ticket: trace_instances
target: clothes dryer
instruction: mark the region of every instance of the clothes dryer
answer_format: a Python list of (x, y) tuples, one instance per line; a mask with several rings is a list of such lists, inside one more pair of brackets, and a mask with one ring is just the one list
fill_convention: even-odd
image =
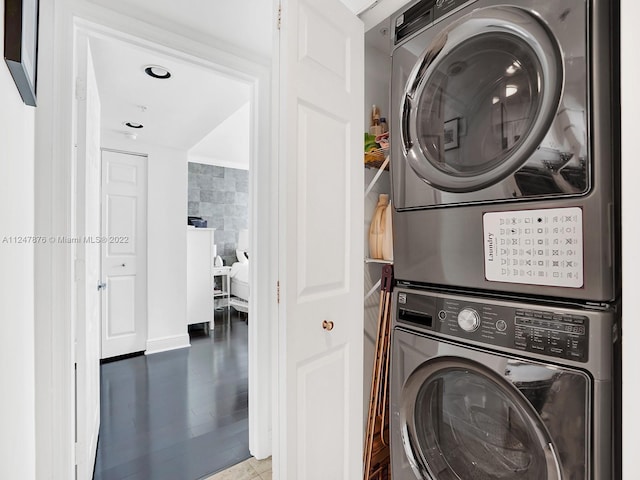
[(418, 0), (392, 17), (393, 36), (391, 97), (392, 171), (395, 276), (404, 284), (435, 285), (604, 302), (618, 298), (617, 252), (618, 108), (614, 54), (615, 2), (606, 0), (566, 0), (559, 3), (539, 0)]

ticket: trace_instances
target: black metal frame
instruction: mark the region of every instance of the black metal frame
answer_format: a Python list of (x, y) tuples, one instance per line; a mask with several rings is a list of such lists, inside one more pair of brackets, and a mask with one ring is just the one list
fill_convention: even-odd
[[(4, 54), (5, 60), (24, 103), (30, 106), (36, 106), (37, 61), (38, 47), (38, 28), (39, 0), (5, 0), (4, 25)], [(35, 39), (31, 45), (29, 41), (30, 37)], [(33, 50), (25, 53), (25, 48), (30, 48)], [(28, 63), (27, 58), (33, 59)], [(28, 14), (29, 18), (25, 18)]]

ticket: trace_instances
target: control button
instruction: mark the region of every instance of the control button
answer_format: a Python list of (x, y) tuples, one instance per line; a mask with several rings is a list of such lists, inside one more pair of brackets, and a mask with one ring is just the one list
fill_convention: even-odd
[(572, 359), (574, 358), (580, 360), (581, 360), (583, 356), (581, 352), (569, 351), (568, 354), (568, 358)]
[(438, 314), (438, 318), (441, 320), (445, 320), (447, 316), (447, 315), (446, 311), (442, 310), (440, 310)]
[(506, 322), (503, 320), (499, 320), (496, 322), (496, 326), (497, 330), (502, 332), (506, 330), (507, 326)]
[(517, 311), (516, 309), (516, 316), (523, 317), (521, 316), (525, 316), (525, 311), (523, 310), (518, 309)]
[(537, 319), (541, 319), (543, 318), (543, 314), (540, 312), (533, 312), (533, 317)]
[(549, 320), (553, 319), (552, 314), (548, 313), (543, 313), (543, 318)]
[(574, 323), (580, 325), (584, 325), (584, 324), (587, 319), (587, 317), (581, 316), (574, 316), (576, 315), (572, 316), (573, 322)]
[(480, 317), (478, 313), (474, 310), (470, 308), (463, 308), (458, 315), (457, 321), (459, 326), (466, 332), (473, 332), (479, 328), (480, 324)]

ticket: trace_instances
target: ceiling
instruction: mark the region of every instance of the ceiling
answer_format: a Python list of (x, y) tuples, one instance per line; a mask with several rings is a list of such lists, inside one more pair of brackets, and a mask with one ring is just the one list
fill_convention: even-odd
[(89, 0), (94, 3), (185, 36), (211, 39), (218, 47), (240, 53), (244, 52), (251, 56), (270, 58), (272, 46), (273, 4), (272, 0), (185, 0), (181, 1), (171, 0)]
[[(229, 77), (204, 68), (187, 63), (114, 39), (91, 38), (91, 47), (101, 101), (103, 138), (124, 137), (125, 133), (135, 133), (139, 142), (187, 150), (197, 144), (249, 101), (250, 89), (248, 85)], [(144, 67), (150, 64), (161, 65), (171, 71), (172, 77), (165, 80), (155, 79), (145, 74)], [(125, 122), (143, 123), (144, 128), (135, 130), (125, 126)]]

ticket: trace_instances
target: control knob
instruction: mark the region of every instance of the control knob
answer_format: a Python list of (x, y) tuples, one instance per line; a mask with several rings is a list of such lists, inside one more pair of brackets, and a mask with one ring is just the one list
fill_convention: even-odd
[(465, 308), (459, 312), (457, 320), (459, 325), (464, 331), (469, 332), (474, 332), (479, 328), (480, 324), (480, 317), (478, 313), (474, 310), (470, 308)]

